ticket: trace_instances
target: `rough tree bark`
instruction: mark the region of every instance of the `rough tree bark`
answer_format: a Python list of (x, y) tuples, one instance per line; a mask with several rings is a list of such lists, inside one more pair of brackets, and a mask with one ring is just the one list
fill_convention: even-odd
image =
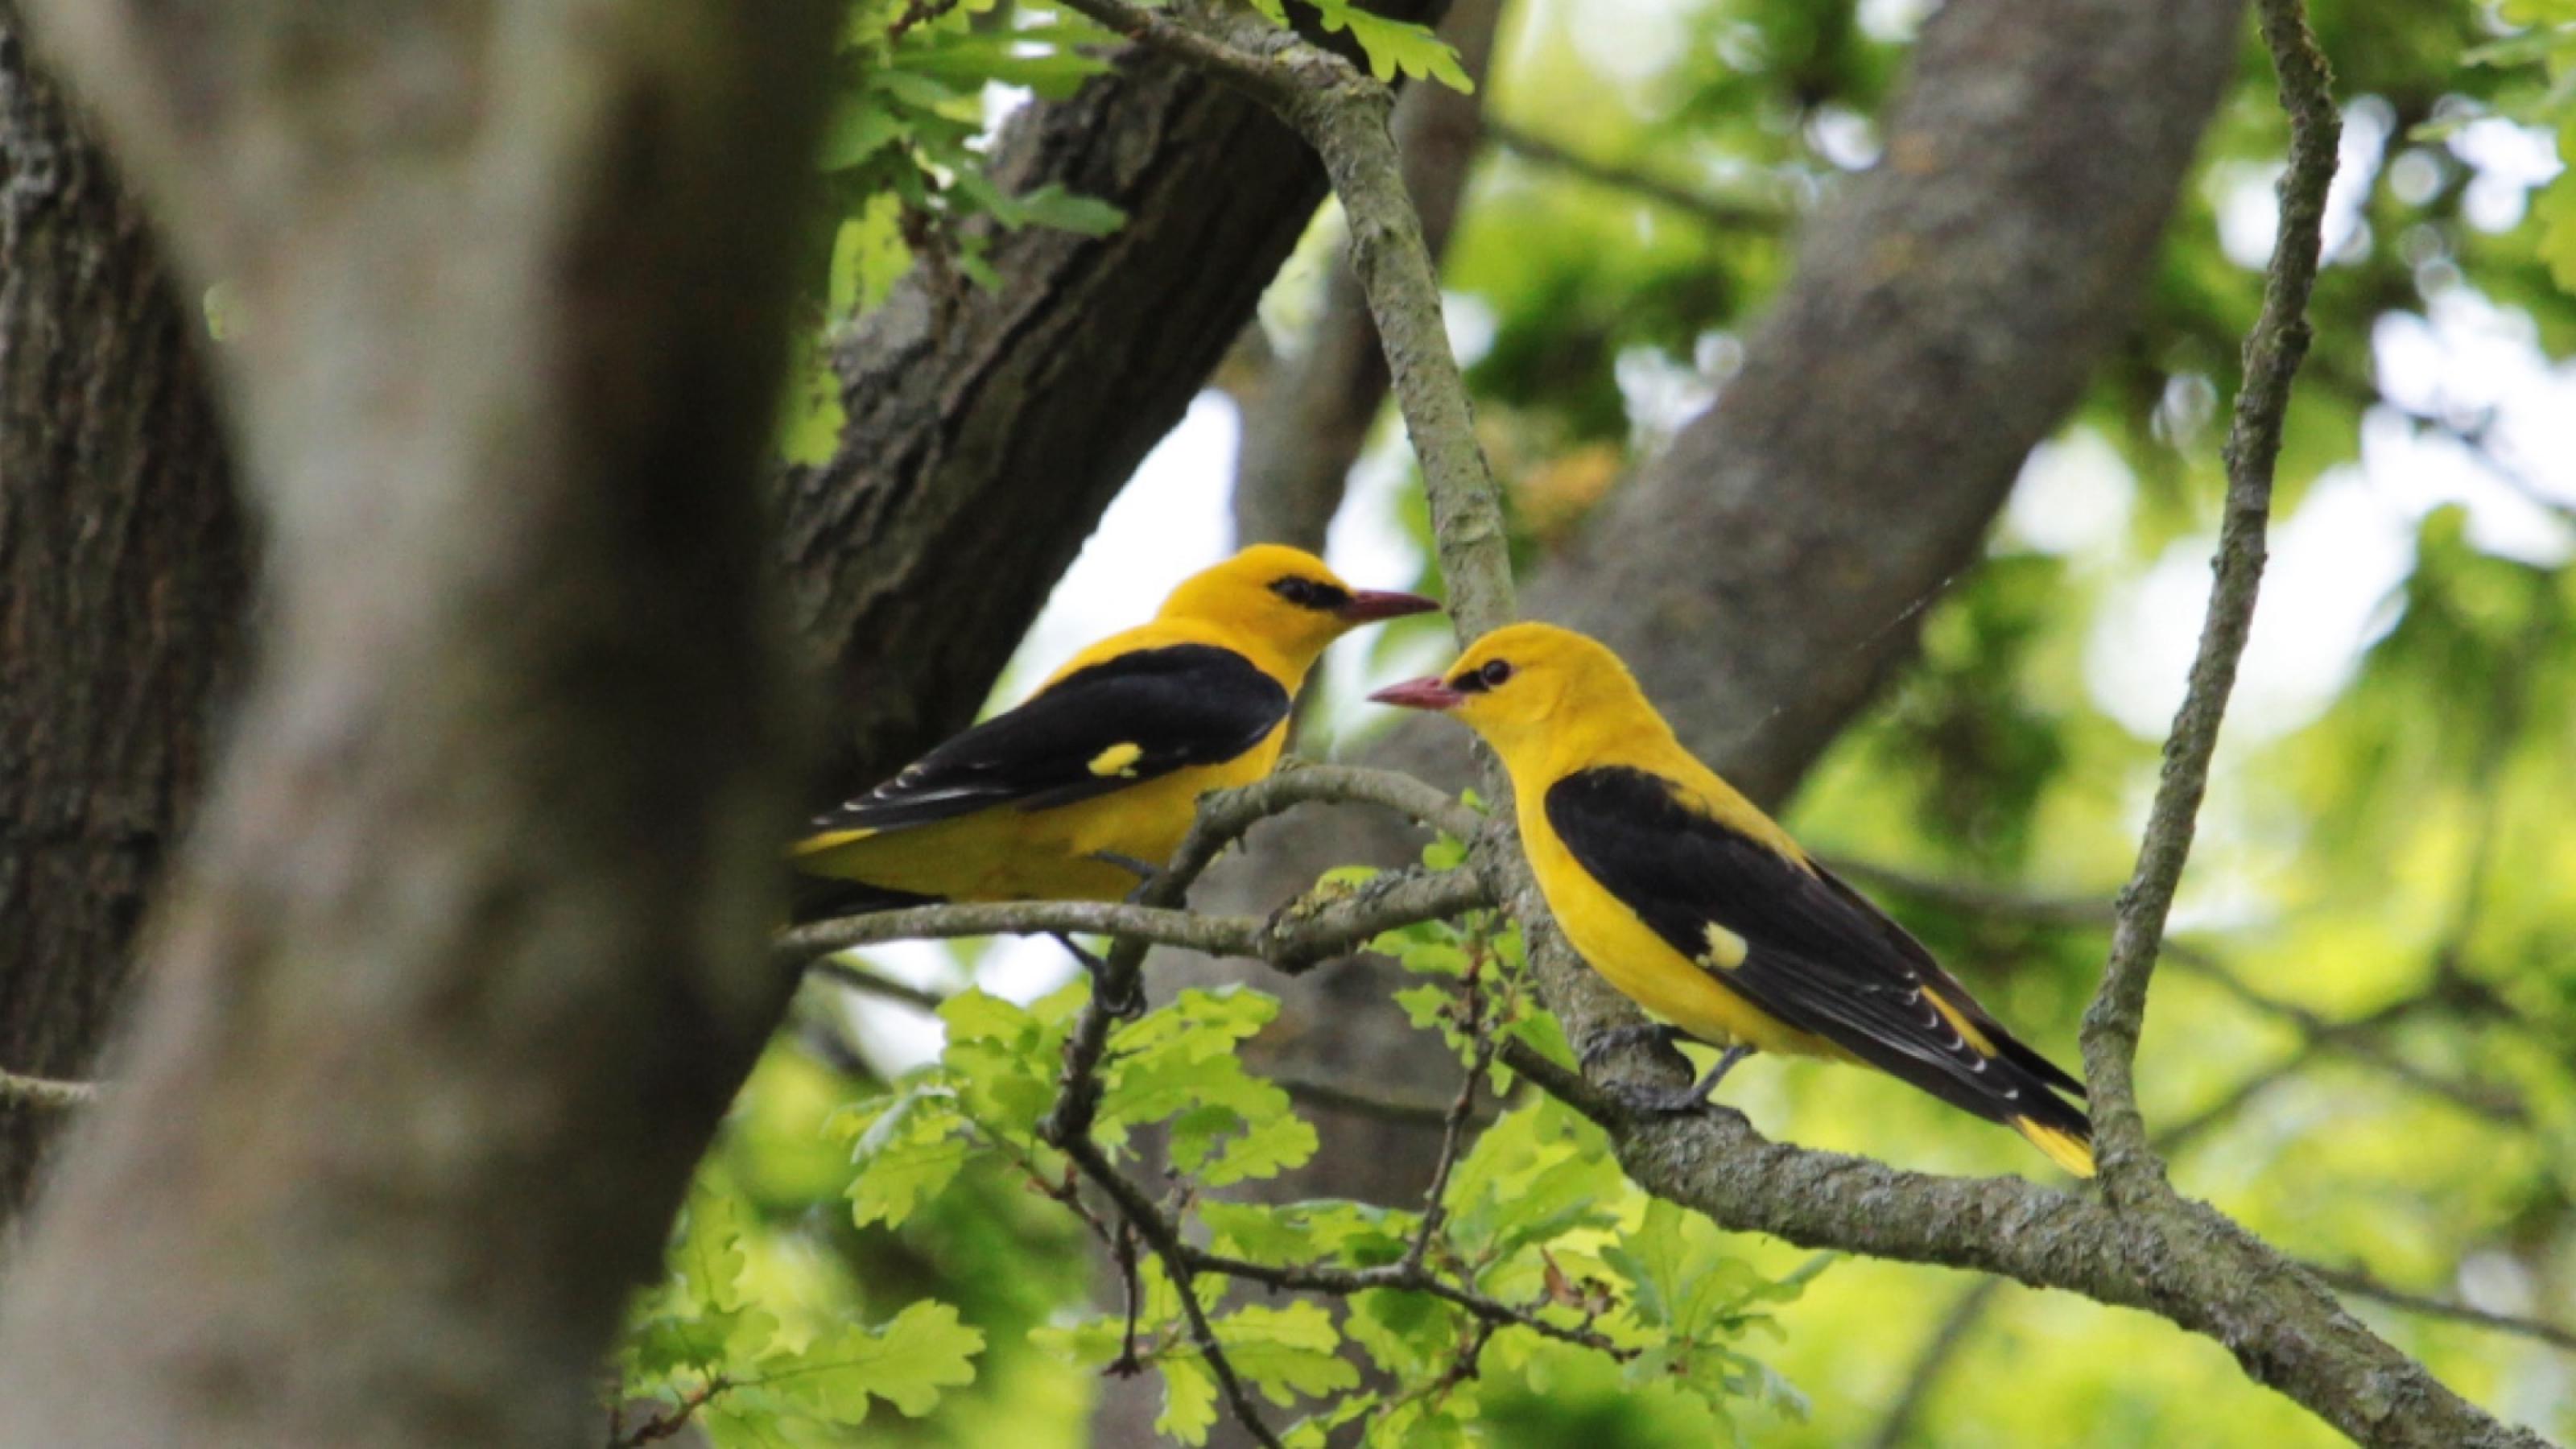
[(270, 533), (263, 671), (156, 932), (145, 1011), (94, 1128), (68, 1157), (0, 1319), (0, 1443), (38, 1445), (565, 1444), (594, 1432), (597, 1367), (629, 1286), (649, 1274), (688, 1171), (772, 1020), (785, 982), (757, 966), (791, 753), (758, 595), (760, 527), (751, 480), (784, 348), (788, 207), (806, 179), (830, 7), (629, 0), (352, 9), (276, 0), (174, 14), (146, 0), (51, 0), (40, 11), (194, 276), (233, 282), (247, 322), (228, 382)]
[[(141, 218), (53, 85), (31, 67), (15, 5), (0, 0), (0, 1070), (57, 1079), (90, 1077), (112, 1013), (125, 994), (143, 902), (195, 801), (213, 733), (213, 702), (232, 672), (247, 580), (244, 533), (198, 354), (204, 328), (166, 275)], [(66, 1112), (0, 1091), (0, 1259)]]

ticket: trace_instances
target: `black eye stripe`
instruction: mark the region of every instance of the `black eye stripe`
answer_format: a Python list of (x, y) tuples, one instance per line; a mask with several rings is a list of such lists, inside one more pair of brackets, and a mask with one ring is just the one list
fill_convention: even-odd
[(1513, 666), (1507, 661), (1496, 659), (1487, 662), (1476, 670), (1459, 676), (1450, 682), (1450, 687), (1461, 693), (1473, 694), (1486, 692), (1507, 681), (1512, 676)]
[(1292, 605), (1322, 611), (1337, 611), (1350, 604), (1351, 596), (1347, 591), (1334, 585), (1303, 577), (1291, 575), (1275, 580), (1269, 588)]

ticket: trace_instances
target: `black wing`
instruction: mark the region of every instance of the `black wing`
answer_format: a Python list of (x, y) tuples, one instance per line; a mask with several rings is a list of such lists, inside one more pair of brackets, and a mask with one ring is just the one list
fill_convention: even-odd
[[(1616, 766), (1578, 772), (1552, 785), (1544, 800), (1548, 821), (1579, 863), (1677, 951), (1695, 960), (1705, 958), (1709, 925), (1744, 939), (1748, 953), (1739, 965), (1715, 970), (1721, 980), (1761, 1009), (1951, 1103), (1988, 1117), (2076, 1115), (2047, 1089), (2081, 1092), (2081, 1084), (2003, 1030), (1904, 928), (1820, 866), (1811, 871), (1705, 813), (1649, 772)], [(1943, 1014), (1945, 1005), (1995, 1049), (1983, 1052)]]
[(1021, 704), (946, 741), (884, 784), (814, 819), (808, 839), (848, 832), (875, 832), (954, 818), (1004, 803), (1031, 811), (1077, 802), (1190, 766), (1224, 762), (1254, 747), (1288, 715), (1289, 696), (1282, 686), (1234, 651), (1207, 645), (1178, 645), (1127, 653), (1069, 674)]

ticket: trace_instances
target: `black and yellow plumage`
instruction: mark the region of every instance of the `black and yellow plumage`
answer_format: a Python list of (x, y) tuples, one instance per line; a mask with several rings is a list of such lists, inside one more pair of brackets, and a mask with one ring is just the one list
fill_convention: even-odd
[(1554, 626), (1520, 623), (1479, 638), (1446, 675), (1381, 690), (1379, 700), (1451, 714), (1479, 730), (1512, 776), (1524, 846), (1543, 894), (1576, 951), (1622, 992), (1690, 1037), (1722, 1047), (1824, 1057), (1870, 1065), (1975, 1115), (2014, 1127), (2066, 1169), (2091, 1174), (2088, 1119), (2064, 1094), (2081, 1096), (2082, 1084), (2006, 1031), (1904, 928), (1803, 851), (1778, 825), (1685, 750), (1621, 662), (1599, 642)]
[(1026, 701), (951, 738), (879, 786), (818, 816), (788, 855), (805, 878), (795, 903), (798, 920), (929, 901), (1122, 898), (1137, 884), (1136, 863), (1160, 864), (1185, 836), (1201, 794), (1260, 779), (1279, 759), (1295, 692), (1326, 645), (1360, 624), (1437, 607), (1412, 594), (1354, 590), (1309, 553), (1278, 546), (1256, 546), (1181, 583), (1150, 622), (1112, 636), (1076, 654)]

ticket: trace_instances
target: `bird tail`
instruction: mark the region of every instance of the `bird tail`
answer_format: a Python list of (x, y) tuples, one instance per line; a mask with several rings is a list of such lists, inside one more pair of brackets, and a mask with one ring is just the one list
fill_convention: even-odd
[(2049, 1101), (2057, 1110), (2008, 1118), (2009, 1123), (2055, 1163), (2076, 1176), (2090, 1178), (2095, 1174), (2089, 1121), (2081, 1112), (2053, 1097)]

